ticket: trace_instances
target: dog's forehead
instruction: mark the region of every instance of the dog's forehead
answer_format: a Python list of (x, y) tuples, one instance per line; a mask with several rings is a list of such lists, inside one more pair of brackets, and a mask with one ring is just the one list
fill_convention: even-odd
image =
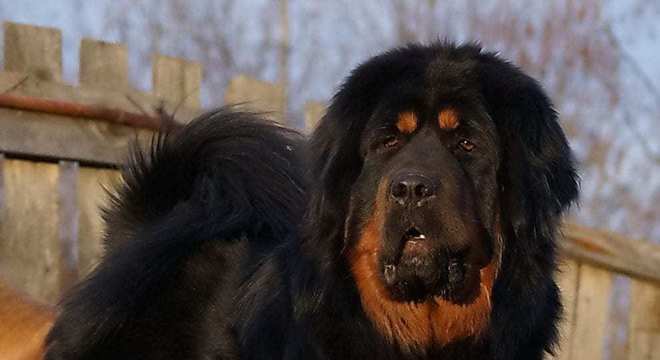
[(479, 96), (471, 96), (465, 93), (455, 93), (450, 96), (436, 98), (431, 101), (426, 101), (425, 97), (429, 96), (431, 89), (420, 89), (417, 96), (411, 96), (409, 101), (403, 101), (399, 99), (395, 101), (385, 98), (373, 112), (367, 122), (366, 128), (373, 130), (395, 128), (402, 133), (411, 134), (421, 127), (431, 124), (442, 130), (451, 131), (455, 130), (463, 124), (469, 125), (475, 122), (481, 122), (481, 118), (488, 118)]
[[(458, 129), (465, 124), (476, 127), (486, 126), (486, 132), (494, 132), (492, 120), (487, 111), (488, 106), (484, 102), (479, 73), (482, 60), (478, 53), (471, 52), (458, 54), (439, 51), (432, 54), (426, 53), (422, 60), (419, 56), (415, 59), (396, 57), (392, 63), (387, 64), (384, 73), (392, 74), (379, 79), (379, 90), (374, 93), (376, 97), (372, 98), (370, 114), (366, 119), (366, 131), (373, 131), (394, 127), (406, 134), (412, 134), (414, 130), (432, 123), (444, 130), (451, 131)], [(401, 63), (406, 62), (406, 67)]]
[(430, 61), (414, 63), (410, 65), (413, 69), (398, 76), (383, 80), (382, 86), (385, 88), (374, 112), (400, 112), (416, 108), (424, 108), (436, 110), (445, 104), (450, 104), (460, 102), (473, 102), (479, 100), (478, 61), (473, 58), (457, 59), (449, 59), (445, 56), (439, 56)]
[(451, 59), (444, 56), (440, 56), (427, 63), (424, 73), (424, 78), (429, 87), (436, 87), (441, 84), (448, 88), (461, 87), (468, 85), (473, 85), (477, 78), (477, 72), (479, 61), (473, 57), (469, 57), (457, 59)]

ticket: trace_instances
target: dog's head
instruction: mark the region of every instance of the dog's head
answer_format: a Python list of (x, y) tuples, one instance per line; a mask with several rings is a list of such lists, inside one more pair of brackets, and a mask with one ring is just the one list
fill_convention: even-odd
[(360, 264), (362, 260), (373, 261), (388, 296), (397, 301), (423, 302), (430, 297), (442, 297), (457, 302), (470, 302), (480, 289), (480, 273), (492, 260), (494, 249), (494, 235), (487, 231), (487, 226), (495, 221), (493, 207), (497, 190), (496, 172), (499, 166), (495, 128), (479, 104), (464, 105), (457, 101), (443, 102), (423, 98), (427, 93), (417, 91), (409, 94), (400, 94), (400, 104), (383, 103), (372, 115), (366, 125), (360, 144), (360, 155), (363, 159), (362, 169), (352, 187), (346, 240), (353, 243), (349, 251), (353, 264)]
[[(577, 182), (570, 151), (550, 102), (538, 84), (515, 67), (492, 54), (483, 52), (478, 47), (438, 44), (431, 46), (408, 46), (376, 57), (358, 67), (341, 87), (312, 138), (313, 178), (319, 180), (312, 197), (312, 209), (318, 246), (327, 247), (330, 253), (341, 254), (355, 281), (365, 310), (375, 322), (397, 323), (392, 317), (379, 320), (379, 313), (415, 313), (412, 319), (434, 307), (445, 306), (445, 315), (454, 311), (472, 328), (485, 327), (490, 309), (490, 295), (511, 237), (523, 239), (525, 246), (552, 247), (558, 216), (577, 196)], [(428, 335), (404, 333), (385, 325), (388, 337), (396, 339)], [(425, 344), (439, 339), (412, 341)]]

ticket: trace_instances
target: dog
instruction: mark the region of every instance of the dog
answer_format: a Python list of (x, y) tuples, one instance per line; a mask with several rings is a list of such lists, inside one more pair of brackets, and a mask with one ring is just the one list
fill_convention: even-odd
[(124, 173), (124, 182), (106, 215), (108, 252), (99, 267), (67, 298), (47, 341), (47, 359), (389, 359), (540, 359), (555, 346), (562, 303), (555, 283), (557, 234), (560, 217), (578, 196), (578, 182), (573, 157), (552, 105), (539, 83), (510, 63), (476, 45), (441, 42), (428, 45), (413, 44), (385, 52), (359, 65), (340, 87), (310, 139), (258, 116), (225, 108), (209, 112), (182, 128), (159, 136), (147, 154), (137, 151)]

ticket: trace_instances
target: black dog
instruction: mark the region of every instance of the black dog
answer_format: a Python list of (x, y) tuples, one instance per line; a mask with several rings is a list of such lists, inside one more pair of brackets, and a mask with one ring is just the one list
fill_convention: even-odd
[(184, 128), (159, 138), (147, 159), (137, 153), (113, 206), (106, 215), (108, 254), (95, 272), (68, 298), (47, 342), (47, 359), (505, 359), (539, 359), (554, 346), (561, 307), (553, 276), (556, 268), (556, 233), (561, 214), (577, 196), (577, 180), (571, 153), (551, 105), (538, 83), (510, 64), (472, 45), (437, 44), (430, 46), (413, 45), (381, 54), (358, 67), (341, 87), (309, 143), (295, 133), (249, 114), (220, 110), (203, 116)]

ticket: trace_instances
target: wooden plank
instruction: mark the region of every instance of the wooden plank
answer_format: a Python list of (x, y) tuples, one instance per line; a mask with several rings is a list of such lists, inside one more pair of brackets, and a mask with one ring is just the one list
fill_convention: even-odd
[(282, 115), (284, 112), (283, 103), (284, 105), (284, 92), (281, 86), (254, 79), (244, 75), (239, 75), (230, 81), (225, 93), (225, 103), (239, 107), (249, 111), (264, 112), (267, 116), (276, 121), (283, 123)]
[[(74, 118), (31, 112), (0, 108), (0, 151), (13, 154), (60, 159), (68, 159), (114, 165), (121, 164), (125, 157), (125, 145), (135, 138), (135, 130), (123, 125), (110, 124), (102, 121)], [(129, 89), (122, 92), (113, 90), (90, 87), (80, 89), (66, 85), (43, 81), (29, 77), (25, 74), (0, 72), (0, 93), (5, 89), (11, 89), (11, 93), (38, 97), (47, 99), (73, 101), (77, 103), (95, 105), (135, 112), (140, 109), (152, 112), (161, 101), (152, 96)], [(176, 116), (178, 122), (197, 116), (202, 111), (183, 107), (178, 110)], [(140, 129), (140, 138), (148, 139), (151, 137), (151, 132)], [(85, 122), (92, 122), (92, 125), (85, 125)], [(75, 147), (70, 144), (80, 145)]]
[(630, 307), (630, 298), (631, 282), (629, 277), (613, 273), (612, 293), (610, 301), (610, 306), (608, 324), (606, 331), (606, 353), (610, 359), (627, 359), (628, 337), (628, 331)]
[[(152, 69), (153, 77), (153, 93), (158, 97), (166, 100), (176, 108), (182, 106), (193, 108), (200, 108), (200, 91), (202, 76), (202, 67), (199, 63), (188, 61), (178, 58), (170, 57), (162, 55), (156, 55), (153, 59)], [(171, 111), (175, 109), (167, 109)]]
[(660, 360), (660, 288), (657, 284), (633, 279), (632, 282), (630, 315), (629, 320), (629, 337), (628, 360)]
[(587, 228), (573, 224), (565, 224), (563, 230), (565, 237), (561, 244), (563, 252), (567, 255), (575, 259), (630, 276), (660, 282), (660, 246), (650, 241), (629, 239), (615, 234)]
[[(86, 86), (77, 87), (65, 84), (42, 80), (28, 73), (20, 72), (0, 72), (0, 93), (7, 92), (14, 94), (32, 96), (54, 100), (68, 101), (88, 105), (94, 105), (127, 111), (153, 115), (156, 109), (163, 103), (163, 99), (157, 97), (151, 94), (128, 88), (121, 89)], [(176, 120), (184, 123), (200, 114), (201, 110), (185, 106), (178, 107)], [(165, 101), (168, 108), (173, 108), (176, 104), (169, 104)]]
[(304, 110), (305, 132), (312, 132), (316, 127), (321, 118), (325, 114), (326, 108), (325, 104), (320, 102), (314, 101), (309, 101), (305, 103)]
[(106, 190), (112, 191), (118, 183), (120, 179), (120, 171), (81, 167), (79, 172), (78, 183), (79, 231), (78, 241), (79, 255), (79, 271), (82, 277), (89, 273), (96, 265), (100, 259), (103, 253), (103, 245), (102, 238), (104, 229), (104, 225), (101, 215), (101, 208), (107, 205), (108, 196)]
[(57, 29), (27, 25), (9, 22), (4, 22), (4, 65), (6, 70), (24, 72), (32, 75), (40, 79), (61, 82), (62, 65), (61, 32)]
[(123, 163), (126, 157), (129, 143), (137, 137), (147, 142), (152, 133), (145, 130), (139, 130), (125, 126), (112, 125), (108, 123), (21, 111), (0, 108), (0, 152), (20, 155), (45, 157), (55, 159), (68, 159), (94, 163), (115, 165)]
[(574, 329), (573, 329), (570, 359), (578, 360), (603, 359), (605, 354), (606, 327), (608, 326), (609, 309), (612, 286), (612, 274), (606, 270), (581, 263), (579, 267), (577, 298)]
[(125, 45), (111, 43), (89, 39), (82, 39), (80, 49), (80, 82), (81, 86), (85, 86), (101, 88), (109, 88), (119, 90), (128, 89), (129, 85), (128, 74), (128, 54)]
[(78, 171), (79, 167), (77, 162), (65, 161), (59, 161), (59, 168), (58, 191), (58, 217), (60, 252), (59, 250), (60, 276), (60, 288), (61, 292), (65, 292), (78, 282), (78, 224), (77, 185)]
[[(6, 208), (6, 204), (4, 192), (4, 166), (5, 156), (4, 154), (0, 152), (0, 216), (2, 216), (2, 211)], [(0, 228), (2, 224), (0, 221)]]
[(59, 165), (26, 161), (5, 159), (2, 163), (3, 193), (2, 209), (0, 215), (0, 271), (14, 287), (20, 288), (38, 300), (51, 303), (57, 300), (60, 293), (60, 246), (58, 230), (58, 195)]
[(560, 272), (557, 278), (557, 282), (561, 292), (562, 302), (564, 309), (563, 316), (559, 326), (559, 345), (554, 356), (547, 355), (546, 359), (566, 360), (570, 360), (574, 337), (577, 300), (578, 296), (579, 268), (579, 264), (575, 260), (565, 259), (560, 266)]

